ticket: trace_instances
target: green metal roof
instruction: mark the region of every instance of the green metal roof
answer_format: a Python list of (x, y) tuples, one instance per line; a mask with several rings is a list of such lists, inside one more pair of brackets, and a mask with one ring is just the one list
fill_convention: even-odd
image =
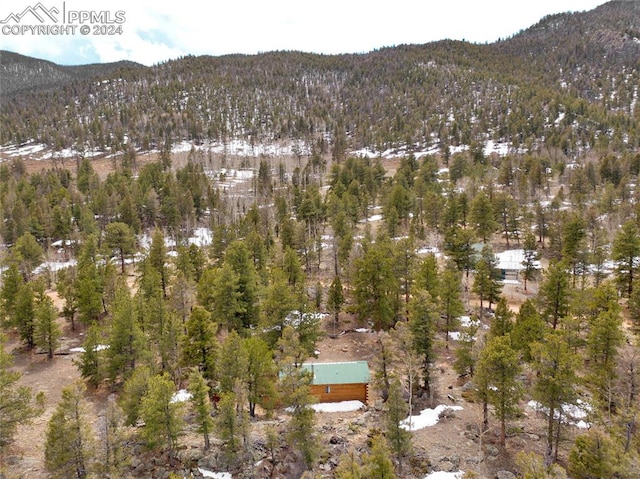
[(370, 379), (370, 374), (367, 361), (353, 361), (351, 362), (319, 363), (306, 363), (301, 366), (305, 369), (313, 374), (312, 385), (338, 384), (345, 384), (368, 383)]

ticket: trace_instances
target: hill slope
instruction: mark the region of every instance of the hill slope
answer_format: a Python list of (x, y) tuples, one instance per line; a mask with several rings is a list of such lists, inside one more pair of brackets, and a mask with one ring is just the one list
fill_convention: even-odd
[[(544, 145), (571, 154), (597, 146), (619, 150), (634, 149), (639, 143), (637, 99), (640, 67), (640, 5), (636, 2), (611, 2), (592, 11), (550, 16), (514, 37), (487, 46), (451, 41), (387, 48), (360, 55), (322, 55), (293, 52), (274, 52), (256, 55), (185, 57), (149, 68), (128, 64), (126, 68), (101, 72), (93, 80), (70, 78), (75, 70), (39, 61), (21, 62), (35, 78), (41, 70), (58, 88), (37, 94), (30, 90), (3, 98), (0, 114), (0, 144), (17, 143), (33, 140), (59, 149), (71, 147), (105, 151), (122, 151), (127, 143), (144, 150), (185, 140), (198, 143), (242, 139), (253, 143), (296, 139), (322, 151), (332, 148), (339, 157), (345, 148), (382, 150), (403, 148), (422, 149), (472, 144), (490, 140), (508, 143), (515, 148), (537, 149)], [(11, 77), (3, 68), (0, 78)]]

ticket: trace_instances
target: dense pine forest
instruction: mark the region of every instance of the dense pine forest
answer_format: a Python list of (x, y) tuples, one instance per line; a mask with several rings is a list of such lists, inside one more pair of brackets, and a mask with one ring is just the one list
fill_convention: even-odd
[[(129, 63), (65, 67), (7, 52), (0, 52), (0, 323), (0, 478), (187, 477), (282, 478), (426, 478), (438, 471), (452, 478), (640, 478), (639, 394), (640, 270), (640, 114), (637, 108), (640, 65), (640, 2), (610, 2), (590, 12), (554, 15), (508, 39), (484, 45), (453, 41), (392, 47), (357, 55), (321, 55), (293, 52), (182, 58), (149, 67)], [(342, 413), (322, 412), (310, 387), (314, 380), (304, 363), (367, 360), (371, 374), (367, 403)], [(419, 412), (435, 411), (440, 423), (418, 430)], [(505, 266), (504, 254), (518, 257)]]

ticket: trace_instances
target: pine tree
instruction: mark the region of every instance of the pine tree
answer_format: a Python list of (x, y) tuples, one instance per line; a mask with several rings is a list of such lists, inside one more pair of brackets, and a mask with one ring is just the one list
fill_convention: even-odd
[(276, 366), (273, 360), (273, 354), (266, 343), (260, 339), (255, 337), (250, 337), (243, 340), (243, 347), (247, 353), (247, 370), (246, 381), (247, 393), (249, 404), (249, 414), (254, 418), (256, 414), (256, 405), (259, 404), (268, 410), (273, 408), (277, 392), (275, 386), (277, 374)]
[(577, 479), (625, 477), (619, 474), (623, 472), (624, 462), (625, 457), (621, 449), (609, 436), (598, 431), (590, 431), (587, 433), (577, 437), (568, 457), (568, 471), (571, 476)]
[(587, 339), (587, 356), (589, 360), (589, 372), (586, 380), (593, 390), (594, 396), (611, 414), (613, 399), (612, 391), (617, 378), (617, 360), (618, 350), (624, 342), (624, 333), (622, 329), (622, 320), (617, 303), (612, 310), (604, 311), (590, 321), (590, 328)]
[(0, 395), (0, 458), (4, 457), (5, 448), (12, 443), (18, 426), (29, 423), (32, 419), (41, 414), (44, 396), (41, 392), (34, 398), (31, 388), (17, 385), (22, 374), (11, 369), (12, 363), (12, 357), (4, 349), (5, 338), (0, 335), (0, 391), (3, 391)]
[(87, 417), (86, 406), (83, 398), (84, 390), (84, 385), (78, 382), (63, 389), (61, 402), (59, 403), (48, 424), (45, 447), (45, 464), (52, 478), (68, 479), (72, 477), (83, 479), (90, 476), (94, 466), (93, 457), (94, 438)]
[(15, 300), (15, 307), (14, 312), (15, 316), (14, 321), (18, 328), (20, 339), (25, 342), (30, 349), (35, 348), (35, 304), (34, 293), (32, 283), (28, 282), (19, 286)]
[(337, 467), (334, 472), (334, 477), (337, 479), (365, 479), (364, 473), (359, 456), (354, 449), (350, 449), (347, 453), (345, 453), (339, 458)]
[(399, 306), (398, 296), (400, 291), (398, 281), (395, 275), (391, 245), (388, 238), (379, 237), (375, 243), (366, 245), (363, 257), (358, 259), (354, 262), (355, 274), (353, 282), (354, 289), (353, 294), (355, 302), (355, 308), (361, 321), (372, 320), (375, 330), (388, 330), (395, 322)]
[(11, 261), (7, 268), (2, 271), (2, 288), (0, 291), (0, 303), (1, 325), (7, 325), (15, 324), (17, 299), (19, 288), (24, 282), (17, 265), (15, 261)]
[(103, 414), (100, 418), (98, 433), (99, 435), (99, 446), (100, 458), (97, 469), (100, 474), (106, 477), (122, 477), (129, 464), (130, 452), (127, 445), (128, 439), (124, 426), (124, 415), (116, 401), (115, 396), (111, 395), (108, 399), (106, 407)]
[(524, 253), (524, 258), (522, 264), (523, 268), (521, 274), (524, 281), (524, 290), (527, 291), (527, 282), (532, 280), (536, 277), (537, 271), (537, 266), (539, 258), (539, 252), (538, 254), (535, 235), (529, 230), (525, 235), (523, 247)]
[(497, 230), (498, 226), (495, 216), (493, 206), (489, 197), (486, 193), (479, 193), (472, 201), (470, 207), (470, 223), (484, 243), (486, 243), (493, 233)]
[(147, 393), (149, 386), (149, 382), (152, 375), (150, 368), (145, 364), (136, 368), (124, 384), (122, 393), (120, 397), (120, 404), (126, 417), (126, 425), (135, 425), (138, 420), (141, 416), (141, 405), (142, 399)]
[(423, 387), (427, 393), (430, 398), (432, 391), (432, 386), (431, 369), (432, 365), (435, 361), (434, 352), (435, 331), (438, 317), (437, 308), (428, 292), (418, 289), (412, 297), (409, 303), (409, 327), (413, 336), (413, 347), (420, 356), (422, 373)]
[(494, 406), (495, 413), (500, 422), (500, 442), (503, 447), (505, 446), (507, 420), (513, 417), (518, 410), (517, 405), (523, 394), (522, 388), (517, 378), (521, 370), (517, 353), (512, 347), (510, 338), (508, 334), (492, 337), (482, 350), (478, 359), (476, 377), (487, 378), (479, 380), (489, 385), (487, 393), (489, 403)]
[(638, 258), (640, 255), (640, 236), (635, 221), (629, 220), (623, 225), (621, 230), (615, 236), (612, 249), (612, 259), (617, 262), (616, 273), (619, 282), (622, 286), (627, 296), (632, 295), (634, 276), (638, 266)]
[(491, 309), (491, 305), (498, 300), (501, 288), (499, 273), (496, 266), (497, 262), (492, 250), (489, 245), (485, 245), (482, 250), (481, 257), (475, 264), (474, 282), (472, 287), (472, 291), (479, 296), (480, 302), (480, 314), (482, 318), (483, 306), (483, 301), (487, 300), (489, 304), (489, 309)]
[(106, 372), (111, 381), (115, 382), (119, 379), (126, 380), (136, 369), (148, 348), (145, 338), (135, 315), (133, 302), (126, 284), (121, 283), (116, 289), (113, 307), (113, 314), (108, 341), (109, 348), (105, 351), (106, 361)]
[(34, 338), (36, 346), (46, 351), (48, 358), (52, 360), (54, 351), (58, 348), (61, 335), (62, 334), (59, 326), (57, 323), (57, 311), (51, 298), (43, 292), (38, 295), (37, 302), (35, 308), (35, 325)]
[(447, 350), (449, 343), (449, 332), (455, 328), (457, 320), (464, 312), (464, 307), (460, 298), (461, 290), (461, 280), (460, 273), (448, 265), (443, 274), (441, 282), (440, 299), (440, 303), (439, 307), (440, 313), (445, 322), (444, 327), (445, 339)]
[(542, 341), (545, 331), (545, 324), (533, 301), (529, 299), (522, 304), (516, 316), (516, 319), (511, 332), (512, 343), (515, 349), (521, 352), (524, 361), (529, 362), (532, 360), (531, 346), (537, 342)]
[(186, 323), (186, 331), (183, 337), (182, 352), (182, 365), (189, 367), (197, 367), (211, 387), (217, 378), (217, 362), (219, 354), (219, 347), (216, 335), (217, 325), (212, 320), (212, 315), (201, 306), (195, 306), (191, 311), (189, 318)]
[(112, 222), (107, 225), (105, 229), (105, 235), (104, 242), (107, 248), (117, 251), (121, 266), (121, 273), (124, 274), (125, 270), (125, 262), (126, 256), (132, 254), (135, 250), (135, 236), (133, 231), (126, 223), (118, 222)]
[(104, 356), (101, 345), (101, 333), (98, 324), (92, 324), (88, 330), (83, 343), (83, 351), (79, 360), (75, 362), (79, 370), (82, 378), (88, 381), (91, 386), (96, 387), (102, 381), (104, 373), (104, 367), (102, 357)]
[(345, 300), (342, 284), (339, 275), (336, 274), (329, 288), (327, 298), (327, 308), (330, 313), (333, 314), (334, 319), (333, 330), (335, 336), (339, 319), (339, 315)]
[(220, 389), (221, 392), (234, 392), (237, 382), (244, 385), (247, 381), (248, 361), (248, 355), (246, 350), (243, 346), (243, 341), (239, 334), (235, 331), (231, 331), (223, 343), (220, 354), (218, 365)]
[(557, 331), (550, 331), (544, 338), (542, 342), (532, 345), (532, 356), (534, 360), (534, 367), (537, 372), (537, 379), (534, 385), (533, 394), (534, 398), (545, 408), (548, 415), (547, 424), (547, 447), (545, 460), (548, 464), (557, 459), (558, 453), (557, 445), (554, 446), (554, 441), (559, 435), (559, 429), (561, 422), (561, 409), (563, 404), (571, 404), (575, 397), (575, 385), (577, 381), (576, 373), (579, 360), (561, 333)]
[(572, 293), (567, 269), (567, 265), (563, 262), (553, 262), (549, 266), (544, 276), (539, 293), (539, 301), (541, 302), (543, 317), (551, 325), (554, 330), (557, 328), (559, 321), (563, 319), (568, 314), (570, 305), (571, 293)]
[(402, 421), (406, 419), (407, 415), (411, 415), (411, 411), (402, 396), (402, 385), (398, 379), (391, 381), (389, 392), (389, 396), (385, 404), (385, 435), (391, 450), (398, 461), (399, 469), (402, 470), (403, 459), (412, 451), (411, 437), (411, 432), (403, 427)]
[(191, 394), (191, 400), (195, 414), (195, 418), (199, 432), (203, 435), (205, 452), (210, 449), (210, 435), (213, 431), (214, 422), (211, 416), (212, 405), (209, 399), (209, 388), (200, 370), (194, 369), (189, 376), (189, 387), (188, 389)]
[(182, 411), (184, 404), (173, 399), (176, 392), (175, 385), (167, 373), (149, 377), (147, 390), (140, 403), (140, 415), (145, 424), (141, 432), (142, 437), (149, 448), (153, 449), (159, 446), (165, 446), (169, 452), (170, 462), (173, 463), (174, 454), (178, 446), (178, 436), (182, 433), (183, 423)]
[(366, 454), (363, 458), (363, 468), (364, 472), (363, 477), (370, 479), (397, 479), (393, 464), (389, 456), (390, 454), (389, 447), (383, 435), (376, 435), (371, 440), (371, 454)]

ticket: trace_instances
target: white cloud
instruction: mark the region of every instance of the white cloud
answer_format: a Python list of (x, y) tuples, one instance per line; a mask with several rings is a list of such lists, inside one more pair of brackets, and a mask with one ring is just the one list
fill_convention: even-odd
[[(283, 49), (331, 53), (363, 52), (382, 47), (410, 43), (424, 43), (446, 38), (483, 42), (510, 36), (535, 23), (547, 14), (566, 11), (587, 10), (601, 4), (605, 0), (541, 0), (519, 4), (516, 10), (497, 0), (451, 0), (447, 2), (431, 2), (411, 0), (397, 0), (390, 5), (358, 1), (326, 0), (322, 3), (293, 0), (252, 0), (200, 2), (193, 0), (172, 1), (166, 0), (65, 0), (68, 10), (125, 11), (126, 17), (122, 35), (106, 36), (64, 36), (0, 35), (0, 48), (58, 61), (62, 58), (68, 63), (104, 62), (128, 59), (149, 65), (187, 54), (204, 54), (253, 53)], [(35, 4), (35, 0), (15, 0), (0, 7), (0, 19)], [(62, 4), (62, 0), (48, 0), (42, 3), (47, 7)]]

